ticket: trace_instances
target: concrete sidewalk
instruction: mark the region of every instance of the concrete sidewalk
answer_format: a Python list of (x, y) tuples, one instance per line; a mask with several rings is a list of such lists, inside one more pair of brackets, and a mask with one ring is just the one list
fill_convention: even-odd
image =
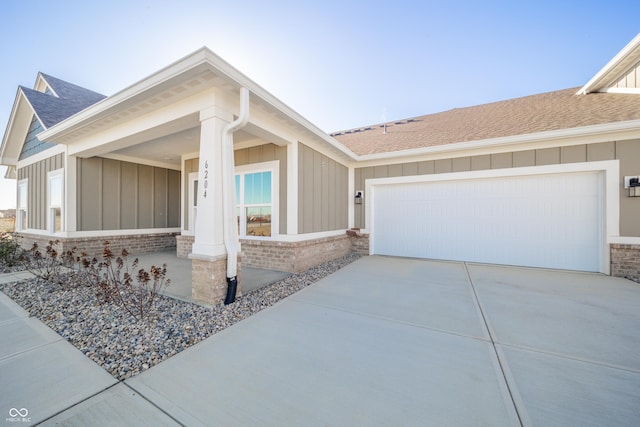
[(135, 377), (119, 383), (39, 324), (5, 298), (0, 300), (0, 337), (15, 344), (0, 356), (3, 389), (0, 395), (0, 411), (27, 408), (33, 423), (45, 419), (44, 425), (223, 425), (227, 426), (344, 425), (542, 425), (547, 426), (634, 425), (640, 417), (640, 338), (640, 285), (626, 280), (594, 274), (371, 256), (365, 257), (274, 306), (239, 323)]

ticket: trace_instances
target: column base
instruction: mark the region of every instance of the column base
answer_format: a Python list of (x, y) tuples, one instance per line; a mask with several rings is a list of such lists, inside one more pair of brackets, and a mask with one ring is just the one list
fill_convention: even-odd
[[(227, 257), (196, 257), (192, 255), (192, 298), (209, 304), (218, 304), (224, 302), (228, 288), (226, 273)], [(240, 295), (241, 286), (240, 279), (240, 261), (238, 261), (238, 282), (237, 295)]]

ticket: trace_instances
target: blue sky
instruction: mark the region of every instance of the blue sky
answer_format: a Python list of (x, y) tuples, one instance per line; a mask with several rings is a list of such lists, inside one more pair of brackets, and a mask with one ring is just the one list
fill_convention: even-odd
[[(205, 45), (298, 112), (327, 132), (431, 113), (454, 108), (583, 85), (639, 32), (640, 3), (636, 0), (576, 1), (572, 0), (504, 1), (403, 1), (299, 1), (137, 0), (100, 2), (61, 0), (57, 1), (7, 0), (0, 2), (0, 126), (6, 127), (18, 85), (33, 87), (38, 70), (109, 96)], [(15, 206), (15, 182), (0, 179), (0, 210)]]

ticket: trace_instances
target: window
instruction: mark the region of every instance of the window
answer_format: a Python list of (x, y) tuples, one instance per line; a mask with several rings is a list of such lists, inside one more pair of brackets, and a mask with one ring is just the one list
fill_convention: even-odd
[(239, 237), (271, 237), (278, 233), (277, 218), (277, 166), (277, 162), (269, 162), (257, 165), (249, 165), (242, 167), (237, 167), (235, 179), (238, 222)]
[(27, 201), (28, 193), (28, 181), (29, 180), (25, 179), (20, 181), (19, 180), (17, 194), (18, 198), (17, 203), (16, 228), (18, 230), (26, 230), (28, 227), (28, 220), (27, 209), (28, 205)]
[(63, 211), (63, 170), (59, 169), (48, 173), (48, 229), (50, 233), (58, 233), (63, 231), (63, 219), (62, 215)]

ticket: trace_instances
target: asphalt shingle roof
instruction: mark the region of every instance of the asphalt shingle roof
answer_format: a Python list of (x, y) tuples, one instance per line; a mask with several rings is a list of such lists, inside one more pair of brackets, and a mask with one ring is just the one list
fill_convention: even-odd
[(46, 129), (98, 102), (106, 97), (103, 95), (45, 74), (41, 74), (50, 87), (58, 96), (43, 93), (21, 86), (21, 89), (34, 109), (42, 124)]
[(333, 137), (358, 155), (364, 155), (391, 152), (463, 142), (536, 133), (630, 120), (640, 119), (640, 96), (632, 94), (592, 93), (585, 95), (575, 95), (579, 87), (464, 108), (387, 123), (385, 135), (383, 123), (353, 130), (334, 133)]

